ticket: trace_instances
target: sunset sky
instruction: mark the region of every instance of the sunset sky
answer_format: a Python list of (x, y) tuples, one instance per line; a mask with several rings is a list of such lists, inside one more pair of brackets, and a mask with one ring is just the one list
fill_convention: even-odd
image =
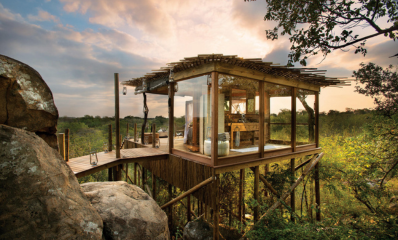
[[(72, 116), (77, 117), (85, 115), (114, 116), (113, 73), (118, 72), (122, 81), (141, 76), (153, 69), (165, 67), (166, 63), (201, 54), (219, 53), (247, 58), (260, 58), (275, 63), (286, 64), (290, 43), (287, 37), (272, 41), (266, 39), (265, 30), (273, 28), (275, 23), (262, 21), (266, 11), (265, 1), (245, 2), (241, 0), (209, 1), (147, 0), (143, 1), (127, 0), (0, 0), (0, 54), (14, 58), (31, 66), (39, 72), (52, 90), (60, 116)], [(366, 57), (354, 54), (352, 48), (345, 51), (336, 51), (324, 60), (317, 58), (310, 59), (308, 67), (327, 70), (326, 76), (335, 77), (351, 77), (352, 71), (358, 69), (360, 62), (374, 62), (383, 66), (390, 64), (398, 65), (398, 58), (388, 58), (398, 52), (398, 43), (381, 36), (367, 41), (368, 53)], [(342, 111), (346, 108), (373, 108), (373, 99), (354, 93), (354, 81), (351, 87), (337, 88), (326, 88), (321, 90), (320, 111), (338, 110)], [(135, 96), (131, 87), (128, 94), (120, 97), (121, 115), (142, 116), (142, 95)], [(167, 116), (165, 97), (150, 96), (149, 101), (149, 117), (160, 115)], [(373, 29), (360, 27), (357, 31), (361, 34), (372, 33)], [(384, 26), (384, 22), (381, 18), (379, 25)]]

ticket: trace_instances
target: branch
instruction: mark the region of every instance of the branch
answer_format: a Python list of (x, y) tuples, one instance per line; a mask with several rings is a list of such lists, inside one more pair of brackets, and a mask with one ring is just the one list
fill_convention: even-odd
[(333, 49), (338, 49), (346, 47), (370, 38), (386, 33), (393, 31), (398, 30), (398, 26), (393, 26), (387, 29), (381, 30), (380, 32), (370, 35), (367, 36), (356, 40), (343, 45), (337, 46), (332, 46), (328, 44), (324, 44), (323, 46)]
[(396, 161), (394, 165), (389, 169), (382, 179), (380, 183), (380, 188), (382, 188), (383, 183), (388, 174), (398, 165), (398, 161)]

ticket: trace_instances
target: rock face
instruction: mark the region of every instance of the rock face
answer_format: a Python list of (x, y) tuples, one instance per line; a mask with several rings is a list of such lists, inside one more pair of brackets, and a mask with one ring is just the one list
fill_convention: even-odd
[(101, 239), (103, 226), (102, 219), (81, 191), (80, 186), (73, 173), (58, 153), (34, 133), (0, 124), (0, 239)]
[[(201, 217), (202, 218), (197, 219), (186, 224), (184, 228), (183, 235), (183, 240), (212, 240), (213, 238), (213, 227), (211, 226)], [(220, 239), (235, 240), (239, 240), (242, 236), (236, 229), (232, 229), (226, 226), (220, 225), (219, 230), (223, 238), (220, 237)]]
[(169, 233), (167, 216), (161, 209), (154, 200), (147, 195), (142, 189), (136, 186), (127, 184), (126, 182), (119, 181), (117, 182), (105, 182), (85, 183), (81, 185), (83, 191), (102, 217), (104, 224), (104, 235), (105, 239), (118, 239), (163, 240), (169, 239)]
[(24, 129), (36, 133), (41, 137), (54, 149), (58, 149), (57, 138), (55, 134), (57, 130), (56, 128), (58, 117), (58, 112), (53, 100), (52, 92), (42, 78), (39, 73), (29, 66), (6, 56), (0, 55), (0, 124), (4, 124), (10, 126)]

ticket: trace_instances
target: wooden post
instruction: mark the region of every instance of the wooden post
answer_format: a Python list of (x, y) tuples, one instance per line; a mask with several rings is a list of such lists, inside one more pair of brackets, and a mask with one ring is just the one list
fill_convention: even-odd
[(296, 150), (296, 106), (297, 92), (297, 88), (293, 87), (295, 88), (292, 88), (291, 105), (291, 144), (292, 151), (295, 152)]
[(260, 80), (259, 85), (259, 91), (260, 95), (259, 100), (259, 141), (259, 148), (260, 158), (263, 158), (264, 156), (264, 150), (265, 138), (264, 140), (265, 134), (265, 128), (264, 130), (265, 124), (265, 102), (264, 98), (265, 98), (264, 86), (264, 82)]
[(169, 83), (169, 99), (168, 103), (169, 115), (169, 132), (168, 134), (169, 148), (168, 150), (171, 155), (172, 151), (172, 150), (174, 146), (174, 84), (176, 83)]
[(142, 181), (141, 186), (142, 184), (142, 188), (145, 192), (144, 187), (145, 189), (146, 177), (146, 170), (143, 166), (142, 169), (142, 174), (141, 175), (142, 179), (141, 179)]
[(155, 201), (156, 201), (156, 177), (153, 172), (153, 170), (151, 175), (152, 179), (152, 196)]
[(187, 221), (190, 222), (191, 220), (191, 195), (188, 195), (187, 198)]
[(137, 185), (137, 171), (138, 163), (134, 163), (134, 184)]
[(152, 123), (152, 147), (155, 148), (156, 144), (156, 124), (154, 123)]
[(242, 224), (243, 220), (243, 216), (244, 216), (243, 206), (244, 204), (243, 195), (244, 181), (245, 169), (240, 169), (240, 174), (239, 191), (239, 197), (238, 195), (239, 203), (238, 208), (239, 214), (238, 212), (239, 220)]
[(114, 77), (115, 99), (115, 122), (116, 146), (116, 158), (120, 158), (120, 138), (119, 140), (120, 132), (120, 117), (119, 112), (120, 114), (119, 107), (119, 74), (115, 72)]
[(128, 163), (126, 163), (125, 168), (125, 177), (127, 184), (128, 182), (128, 177), (129, 179), (128, 174)]
[(254, 208), (254, 222), (256, 223), (258, 221), (259, 217), (259, 166), (257, 166), (255, 167), (254, 176), (254, 199), (256, 200), (257, 204)]
[[(290, 168), (291, 168), (292, 180), (292, 184), (294, 184), (295, 180), (295, 159), (293, 159), (295, 158), (291, 159)], [(292, 212), (295, 212), (296, 208), (295, 203), (295, 190), (293, 190), (290, 195), (291, 202), (291, 206)], [(291, 220), (294, 221), (295, 219), (294, 220), (294, 216), (292, 213), (291, 218)]]
[[(266, 177), (269, 171), (269, 164), (266, 164), (264, 167), (264, 177)], [(270, 195), (268, 194), (268, 190), (265, 190), (265, 196), (266, 196)]]
[(63, 160), (65, 160), (65, 137), (64, 133), (59, 133), (58, 136), (58, 142), (59, 152)]
[[(211, 139), (211, 165), (213, 166), (217, 166), (218, 162), (218, 72), (212, 72), (211, 77), (212, 84), (211, 88), (212, 100), (211, 105), (212, 117), (211, 122), (212, 120)], [(218, 234), (218, 225), (217, 227), (217, 232)], [(217, 214), (216, 213), (218, 219), (218, 212)], [(217, 234), (217, 239), (218, 239), (218, 235)], [(214, 236), (213, 239), (215, 239)]]
[[(219, 213), (220, 209), (219, 198), (220, 175), (221, 174), (215, 174), (215, 179), (213, 183), (213, 204), (214, 208), (213, 215), (213, 240), (219, 240)], [(219, 88), (214, 85), (212, 85), (212, 88), (216, 88), (218, 91), (218, 89)], [(213, 77), (212, 80), (213, 82), (214, 77), (212, 76)], [(214, 96), (213, 94), (213, 98), (214, 100)], [(213, 118), (214, 120), (214, 116), (213, 114)]]
[[(172, 212), (173, 205), (170, 205), (168, 209), (169, 215), (169, 229), (173, 228), (172, 227), (173, 210)], [(169, 202), (173, 199), (172, 185), (169, 182), (168, 184), (168, 188)]]
[[(320, 187), (319, 172), (320, 164), (319, 161), (315, 167), (315, 187), (316, 207), (316, 219), (317, 221), (321, 221), (321, 208), (320, 210), (321, 202), (320, 191)], [(319, 92), (315, 92), (315, 112), (316, 116), (315, 121), (315, 140), (316, 145), (317, 149), (319, 146)]]
[(138, 124), (134, 123), (134, 143), (138, 142), (137, 141), (137, 125)]
[(206, 221), (207, 221), (211, 222), (209, 221), (208, 210), (208, 206), (209, 205), (205, 204), (205, 217)]
[(69, 161), (69, 151), (70, 135), (70, 131), (69, 129), (65, 129), (65, 160), (68, 161)]

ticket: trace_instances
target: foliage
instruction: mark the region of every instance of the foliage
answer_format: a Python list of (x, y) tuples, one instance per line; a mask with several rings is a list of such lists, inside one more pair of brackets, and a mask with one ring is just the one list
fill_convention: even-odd
[(392, 116), (398, 112), (398, 73), (397, 69), (393, 70), (393, 66), (391, 65), (385, 69), (373, 63), (367, 63), (369, 64), (360, 63), (361, 68), (357, 71), (354, 70), (353, 77), (356, 77), (357, 84), (356, 88), (356, 92), (374, 98), (375, 104), (377, 105), (376, 110), (380, 113), (385, 116)]
[[(277, 26), (272, 30), (266, 30), (267, 38), (272, 40), (277, 39), (279, 35), (290, 34), (291, 50), (289, 57), (289, 64), (299, 61), (304, 67), (308, 57), (320, 53), (325, 57), (334, 50), (341, 49), (352, 46), (356, 48), (355, 53), (360, 53), (366, 55), (367, 51), (365, 47), (366, 40), (376, 36), (383, 35), (394, 40), (397, 38), (398, 23), (398, 2), (394, 0), (331, 0), (317, 0), (313, 1), (299, 0), (266, 0), (267, 4), (267, 11), (264, 19), (267, 21), (277, 21)], [(360, 35), (360, 33), (354, 31), (356, 26), (369, 27), (374, 31), (366, 31), (365, 35)], [(384, 29), (379, 26), (386, 25)], [(283, 30), (279, 33), (279, 29)]]

